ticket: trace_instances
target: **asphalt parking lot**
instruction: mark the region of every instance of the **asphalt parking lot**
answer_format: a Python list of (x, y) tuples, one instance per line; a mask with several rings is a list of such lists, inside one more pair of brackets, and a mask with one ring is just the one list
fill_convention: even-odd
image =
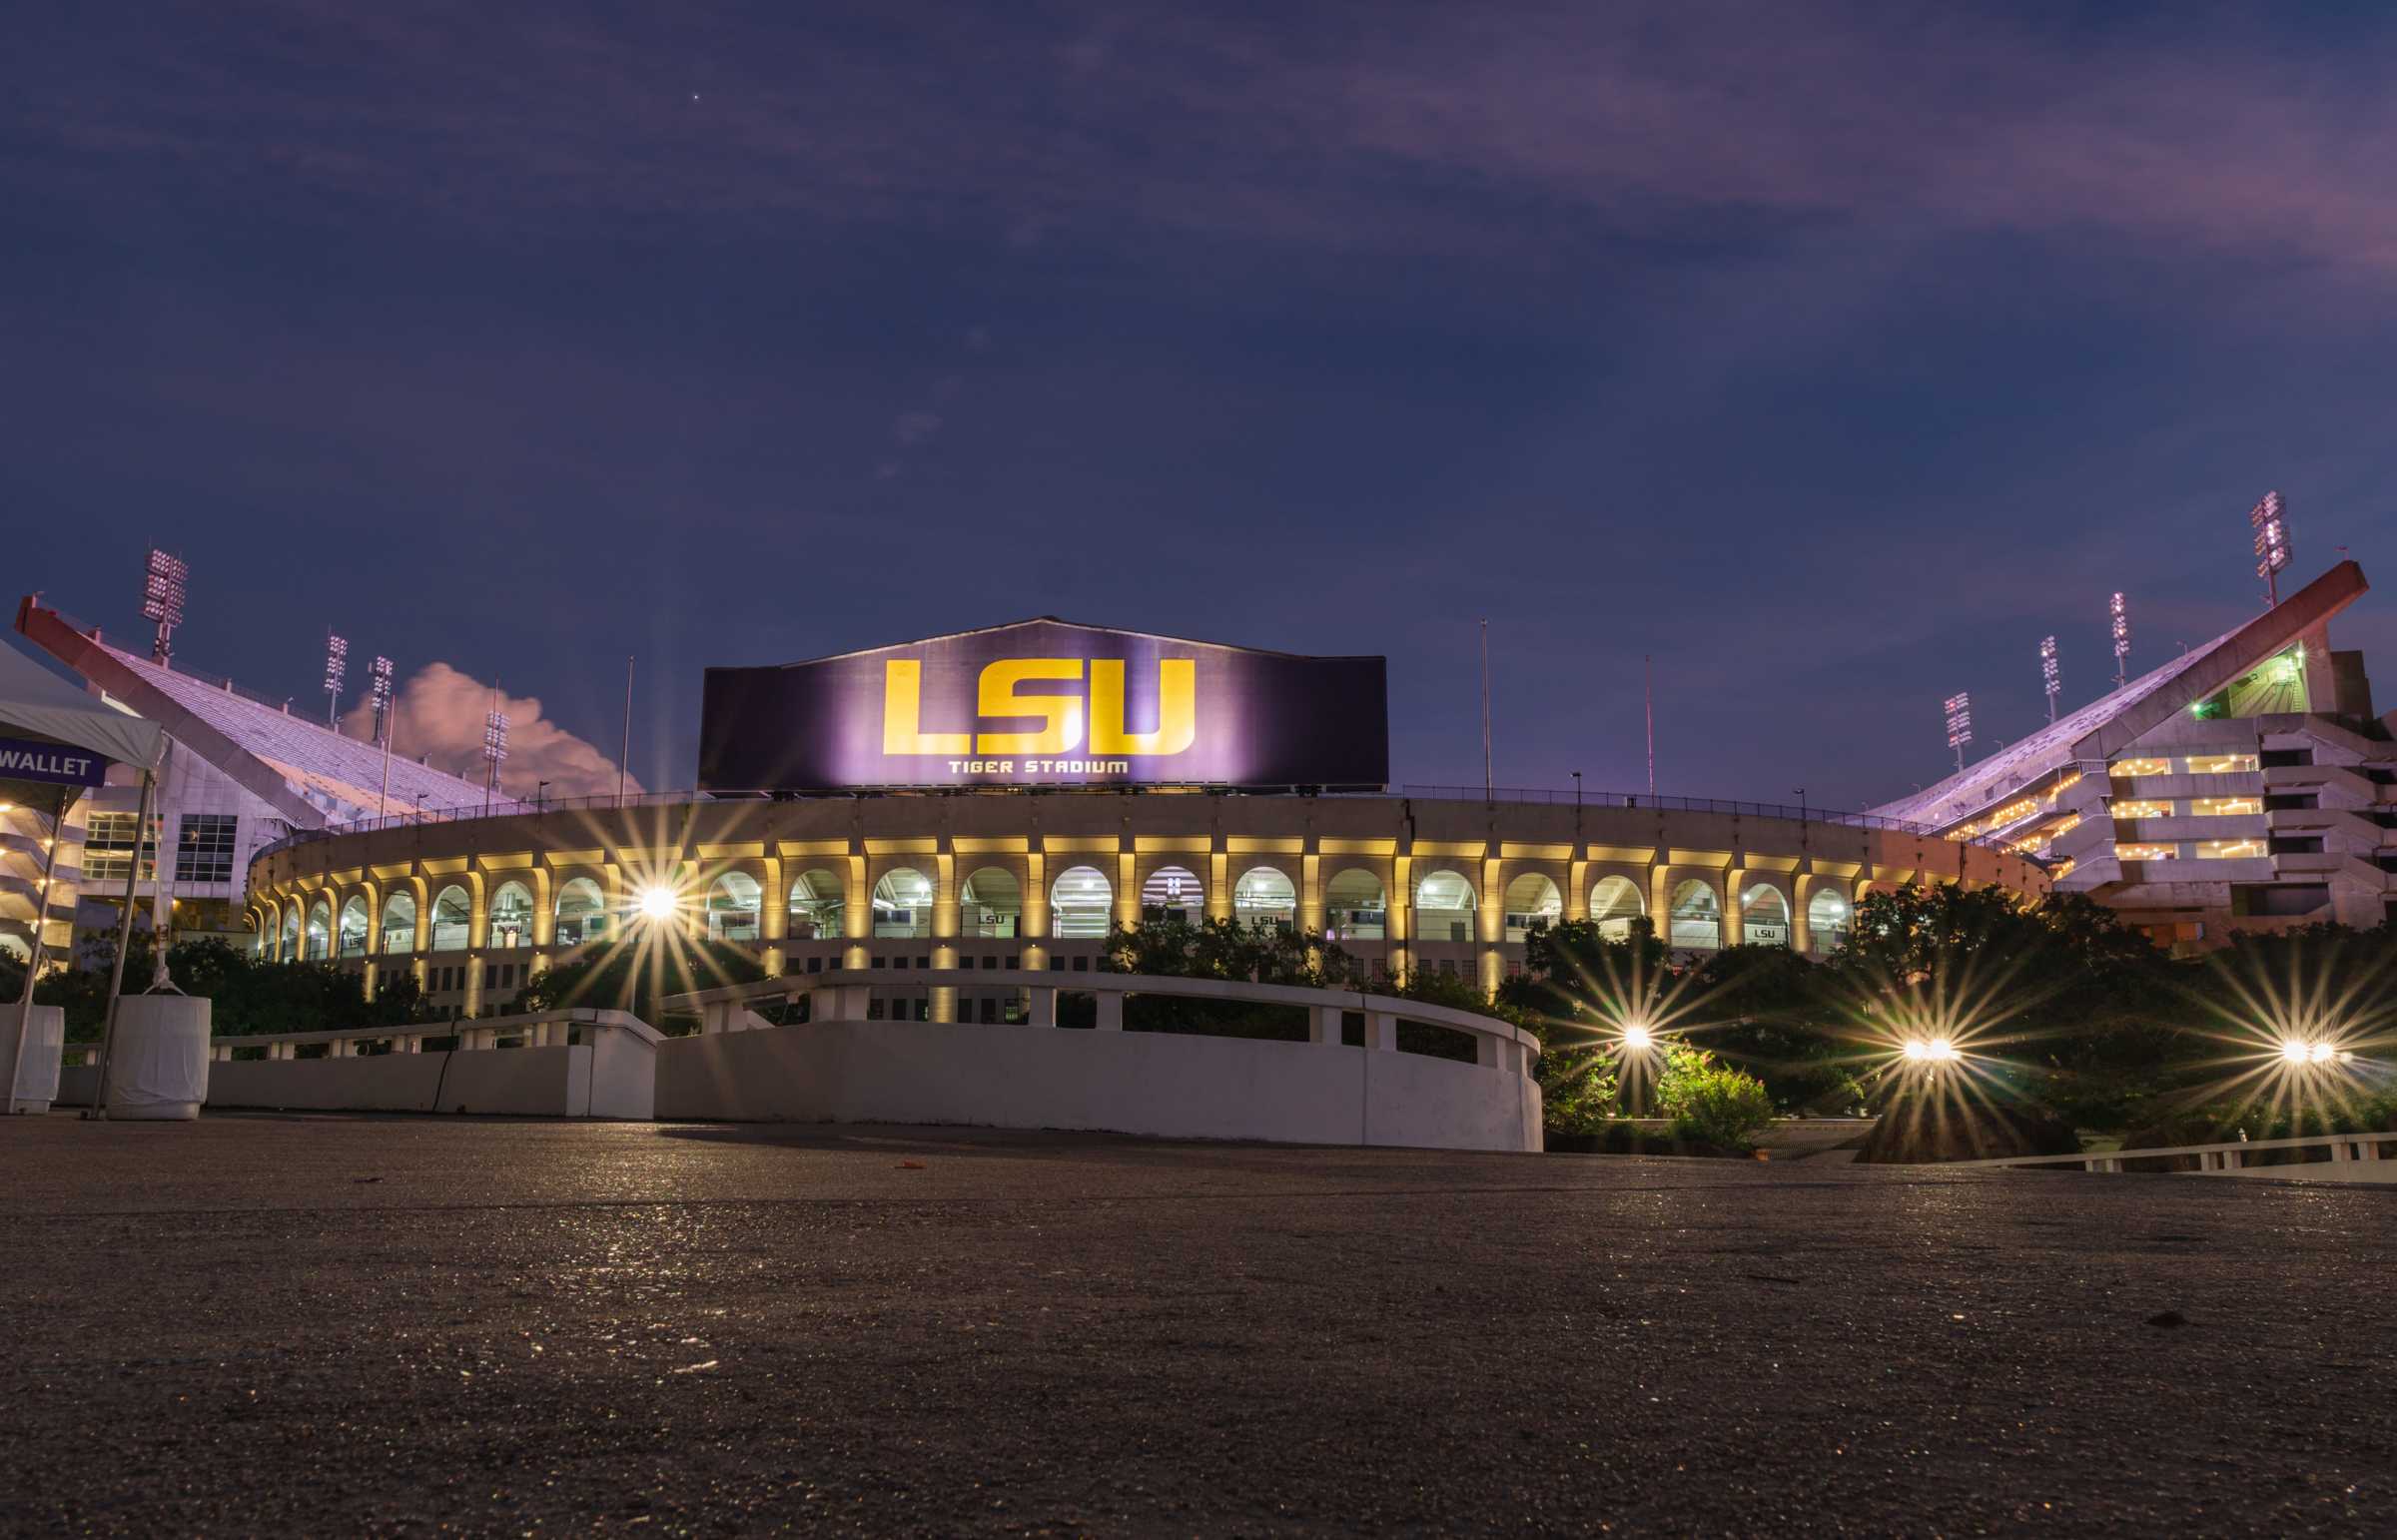
[(2397, 1530), (2392, 1282), (2397, 1270), (2397, 1191), (2244, 1181), (1192, 1145), (955, 1131), (548, 1124), (461, 1119), (217, 1116), (186, 1126), (89, 1126), (62, 1115), (4, 1121), (6, 1529), (18, 1533), (733, 1532), (778, 1527), (882, 1533), (1378, 1531), (2390, 1533)]

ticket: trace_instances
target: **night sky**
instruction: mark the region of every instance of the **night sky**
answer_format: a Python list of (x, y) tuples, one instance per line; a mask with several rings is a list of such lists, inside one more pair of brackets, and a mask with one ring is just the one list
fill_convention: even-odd
[[(2350, 548), (2372, 577), (2396, 584), (2397, 19), (2383, 8), (1999, 7), (1605, 5), (375, 5), (14, 6), (0, 124), (0, 495), (10, 587), (132, 636), (144, 545), (178, 546), (193, 569), (181, 660), (314, 702), (326, 625), (400, 665), (499, 685), (614, 756), (625, 653), (641, 658), (631, 771), (652, 787), (691, 783), (703, 665), (784, 661), (1038, 614), (1283, 649), (1389, 655), (1396, 780), (1479, 783), (1476, 618), (1491, 617), (1499, 785), (1642, 787), (1641, 655), (1654, 653), (1661, 790), (1855, 807), (1943, 774), (1942, 695), (1972, 690), (1985, 751), (2042, 721), (2036, 642), (2059, 634), (2068, 707), (2105, 686), (2107, 592), (2129, 591), (2137, 670), (2240, 622), (2258, 606), (2245, 512), (2268, 487), (2287, 494), (2300, 581)], [(2397, 609), (2374, 594), (2342, 626), (2397, 705)]]

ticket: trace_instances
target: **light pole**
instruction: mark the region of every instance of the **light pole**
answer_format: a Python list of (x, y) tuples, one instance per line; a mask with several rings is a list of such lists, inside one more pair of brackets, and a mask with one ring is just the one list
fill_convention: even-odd
[(540, 780), (536, 787), (536, 808), (545, 812), (545, 789), (551, 782), (547, 780)]

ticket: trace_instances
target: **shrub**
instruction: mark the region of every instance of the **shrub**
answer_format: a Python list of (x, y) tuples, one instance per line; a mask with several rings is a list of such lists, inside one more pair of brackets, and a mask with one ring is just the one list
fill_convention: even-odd
[(1659, 1114), (1671, 1120), (1676, 1135), (1732, 1150), (1753, 1148), (1754, 1136), (1770, 1124), (1776, 1112), (1765, 1086), (1756, 1078), (1718, 1063), (1704, 1050), (1679, 1045), (1671, 1049), (1655, 1095)]
[(1605, 1132), (1613, 1115), (1619, 1086), (1611, 1063), (1603, 1052), (1593, 1047), (1551, 1047), (1541, 1055), (1536, 1071), (1543, 1098), (1543, 1127), (1549, 1135), (1572, 1137), (1598, 1135)]

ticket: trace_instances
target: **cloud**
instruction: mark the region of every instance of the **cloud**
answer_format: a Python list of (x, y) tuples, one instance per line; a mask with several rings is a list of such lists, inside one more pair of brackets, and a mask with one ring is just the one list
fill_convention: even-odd
[(938, 412), (918, 409), (901, 412), (893, 423), (891, 435), (894, 442), (903, 447), (912, 447), (928, 441), (939, 429), (944, 421)]
[[(549, 799), (614, 794), (618, 789), (618, 766), (596, 747), (545, 718), (539, 698), (508, 696), (441, 661), (420, 668), (399, 691), (393, 741), (395, 753), (425, 757), (429, 765), (477, 782), (484, 776), (482, 753), (486, 713), (495, 705), (509, 717), (508, 756), (501, 769), (501, 789), (527, 798), (545, 780)], [(343, 716), (346, 730), (363, 738), (372, 732), (373, 705), (363, 701)], [(628, 775), (622, 785), (634, 793), (644, 788)]]
[[(2383, 90), (2393, 35), (2367, 22), (2264, 31), (2230, 13), (2040, 22), (2002, 10), (1905, 12), (1874, 4), (1334, 5), (1249, 24), (1180, 8), (955, 8), (903, 30), (862, 1), (704, 29), (628, 11), (608, 26), (540, 7), (391, 9), (290, 0), (243, 27), (197, 11), (145, 53), (127, 57), (101, 19), (57, 21), (47, 69), (26, 81), (14, 151), (0, 149), (0, 179), (80, 197), (94, 172), (146, 160), (184, 189), (265, 179), (346, 205), (400, 204), (483, 224), (655, 215), (673, 230), (695, 215), (981, 230), (998, 242), (1055, 234), (1124, 245), (1193, 232), (1254, 243), (1563, 261), (1594, 236), (1681, 238), (1732, 223), (1859, 219), (2069, 236), (2094, 232), (2244, 255), (2300, 255), (2343, 270), (2397, 272), (2397, 201), (2386, 197), (2385, 167), (2397, 161), (2397, 100)], [(705, 91), (659, 62), (704, 59)]]

